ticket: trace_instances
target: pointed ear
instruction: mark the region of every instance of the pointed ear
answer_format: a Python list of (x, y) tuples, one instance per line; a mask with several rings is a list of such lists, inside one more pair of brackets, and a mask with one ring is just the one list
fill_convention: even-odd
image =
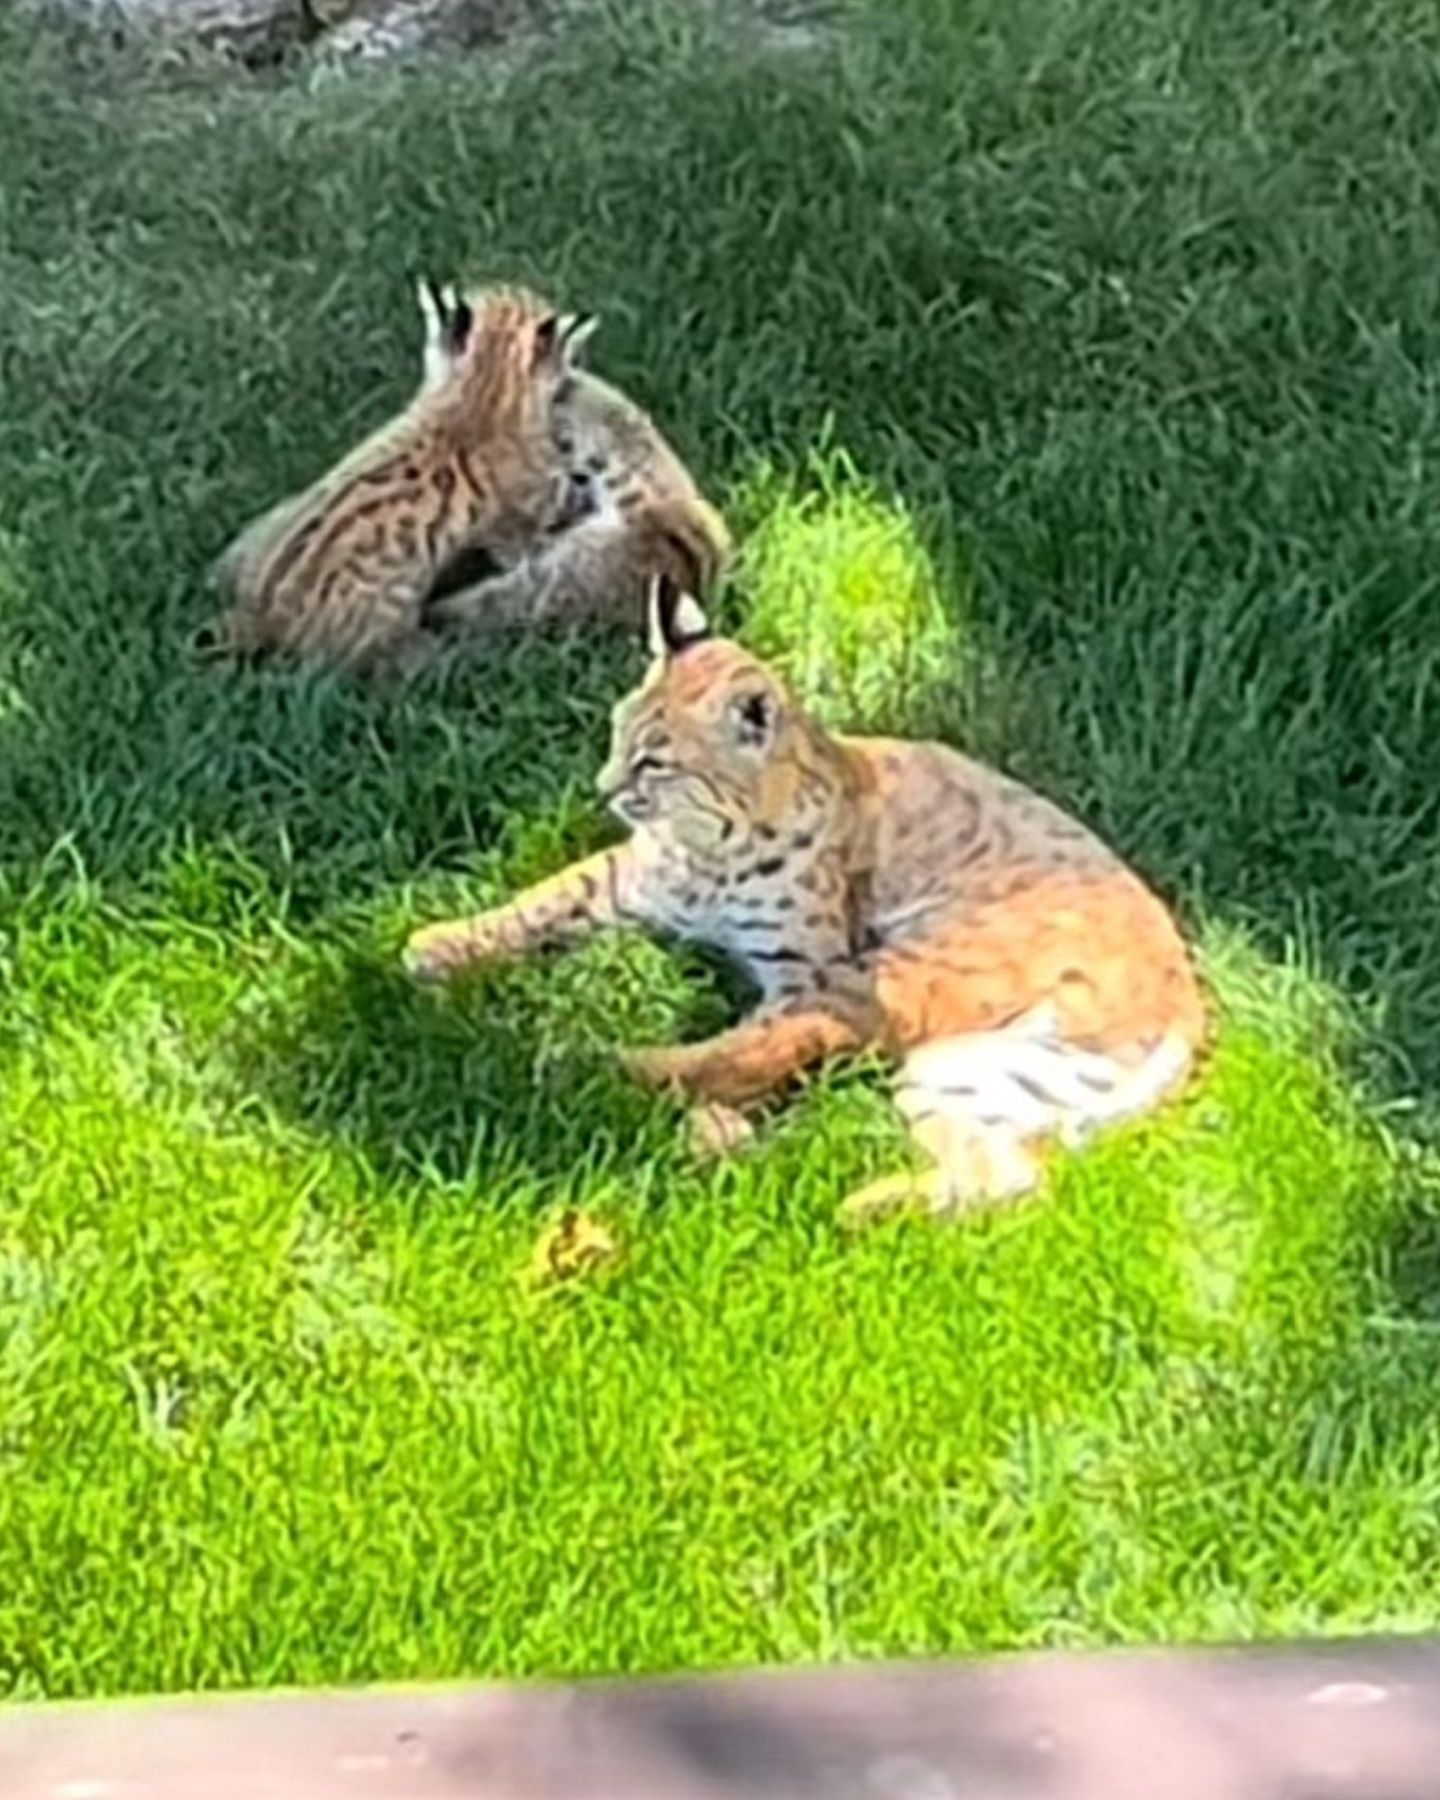
[(469, 304), (459, 297), (453, 283), (440, 285), (429, 275), (420, 275), (414, 281), (421, 311), (425, 321), (427, 346), (456, 357), (464, 350), (473, 322), (473, 313)]
[(561, 316), (553, 313), (542, 318), (535, 327), (532, 358), (532, 368), (538, 370), (546, 363), (555, 358), (560, 341)]
[(709, 623), (699, 603), (667, 575), (659, 574), (652, 579), (648, 601), (648, 639), (651, 655), (657, 658), (668, 658), (711, 636)]
[(558, 346), (567, 365), (573, 364), (600, 323), (598, 316), (591, 313), (579, 313), (562, 317), (558, 329)]
[(581, 348), (598, 324), (598, 318), (591, 314), (554, 314), (542, 318), (535, 331), (533, 364), (537, 368), (552, 358), (561, 369), (568, 369), (575, 360)]

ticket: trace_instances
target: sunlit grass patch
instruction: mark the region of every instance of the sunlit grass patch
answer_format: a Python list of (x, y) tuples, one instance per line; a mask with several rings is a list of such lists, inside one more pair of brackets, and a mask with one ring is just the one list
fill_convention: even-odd
[[(1177, 1106), (1055, 1163), (1037, 1201), (948, 1225), (901, 1219), (856, 1236), (837, 1222), (840, 1197), (906, 1153), (881, 1081), (834, 1073), (778, 1109), (746, 1156), (720, 1169), (689, 1160), (673, 1109), (620, 1079), (608, 1047), (718, 1022), (725, 1004), (699, 969), (620, 936), (560, 962), (495, 970), (447, 995), (416, 994), (394, 975), (395, 913), (351, 906), (298, 932), (31, 914), (20, 936), (23, 1032), (0, 1064), (0, 1641), (6, 1685), (20, 1693), (275, 1681), (624, 1669), (1084, 1641), (1354, 1626), (1416, 1617), (1431, 1594), (1436, 1454), (1398, 1367), (1437, 1374), (1426, 1335), (1406, 1335), (1378, 1252), (1440, 1198), (1440, 1172), (1388, 1138), (1347, 1091), (1317, 1021), (1346, 1011), (1304, 967), (1275, 971), (1231, 933), (1214, 941), (1224, 1021), (1210, 1066)], [(535, 1261), (572, 1208), (624, 1251), (592, 1276), (536, 1291)], [(474, 885), (503, 891), (536, 850), (525, 833)], [(202, 854), (189, 852), (169, 891), (205, 894)], [(1293, 1547), (1346, 1540), (1320, 1579)], [(1368, 1524), (1375, 1509), (1408, 1533), (1389, 1542)]]
[(856, 730), (915, 730), (942, 713), (975, 655), (967, 636), (969, 579), (957, 554), (940, 570), (917, 522), (903, 502), (863, 478), (847, 455), (833, 452), (812, 454), (798, 475), (763, 466), (752, 472), (738, 499), (738, 511), (757, 521), (745, 544), (740, 584), (749, 598), (742, 629), (748, 644), (781, 666), (817, 715), (833, 726)]

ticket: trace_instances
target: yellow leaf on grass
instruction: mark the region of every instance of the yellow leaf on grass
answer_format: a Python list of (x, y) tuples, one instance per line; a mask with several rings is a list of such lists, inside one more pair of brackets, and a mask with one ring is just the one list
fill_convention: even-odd
[(574, 1207), (562, 1212), (540, 1236), (527, 1268), (527, 1281), (533, 1288), (573, 1281), (616, 1257), (619, 1245), (610, 1230), (591, 1215)]

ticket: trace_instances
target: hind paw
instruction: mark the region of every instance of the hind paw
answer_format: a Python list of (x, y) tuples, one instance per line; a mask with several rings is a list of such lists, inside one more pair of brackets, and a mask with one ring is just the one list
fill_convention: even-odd
[(1018, 1199), (1034, 1190), (1039, 1178), (1039, 1164), (1018, 1145), (1009, 1159), (992, 1159), (982, 1171), (970, 1172), (963, 1178), (938, 1168), (880, 1178), (851, 1194), (840, 1206), (840, 1220), (845, 1226), (858, 1227), (886, 1216), (909, 1211), (939, 1218), (958, 1218), (967, 1213)]
[(839, 1221), (845, 1227), (858, 1228), (882, 1218), (904, 1212), (931, 1211), (930, 1178), (923, 1175), (898, 1175), (878, 1179), (853, 1192), (839, 1206)]
[(756, 1128), (740, 1109), (713, 1102), (696, 1106), (687, 1114), (686, 1125), (687, 1139), (692, 1153), (702, 1160), (711, 1161), (726, 1159), (739, 1153), (753, 1142)]

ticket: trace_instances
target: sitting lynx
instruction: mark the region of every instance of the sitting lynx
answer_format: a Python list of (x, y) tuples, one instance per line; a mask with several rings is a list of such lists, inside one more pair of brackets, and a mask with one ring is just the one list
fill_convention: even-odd
[(702, 1043), (633, 1051), (626, 1060), (637, 1077), (698, 1102), (712, 1129), (741, 1125), (740, 1111), (819, 1059), (872, 1045), (900, 1059), (898, 1103), (931, 1168), (877, 1182), (847, 1203), (853, 1216), (918, 1197), (939, 1213), (1030, 1189), (1040, 1176), (1036, 1150), (1048, 1138), (1074, 1144), (1098, 1126), (1143, 1112), (1176, 1087), (1191, 1066), (1206, 1029), (1206, 1012), (1184, 943), (1163, 904), (1089, 831), (1025, 787), (938, 744), (831, 736), (805, 715), (773, 672), (734, 643), (711, 637), (697, 603), (662, 580), (652, 602), (653, 667), (644, 685), (617, 708), (612, 755), (599, 784), (633, 835), (490, 912), (416, 933), (406, 955), (412, 974), (425, 981), (617, 924), (651, 927), (726, 950), (750, 973), (762, 1000), (740, 1025)]
[(671, 568), (702, 583), (717, 573), (727, 548), (723, 527), (644, 415), (590, 377), (579, 383), (572, 362), (594, 319), (561, 316), (524, 290), (496, 289), (463, 298), (422, 281), (418, 290), (426, 327), (421, 382), (409, 406), (316, 483), (255, 520), (220, 557), (215, 574), (232, 599), (227, 616), (196, 642), (206, 653), (291, 652), (352, 671), (409, 669), (427, 661), (452, 627), (480, 629), (596, 617), (636, 618), (647, 572)]
[(520, 624), (615, 619), (641, 629), (650, 582), (661, 573), (698, 592), (709, 592), (729, 564), (732, 546), (724, 520), (704, 498), (679, 457), (642, 407), (592, 373), (572, 367), (556, 398), (552, 438), (565, 475), (559, 515), (553, 526), (532, 540), (525, 554), (509, 563), (497, 555), (471, 576), (466, 556), (441, 573), (426, 602), (426, 619), (436, 626), (487, 629)]
[(518, 290), (494, 290), (463, 303), (421, 284), (426, 336), (421, 385), (409, 406), (306, 491), (281, 503), (243, 531), (217, 563), (217, 578), (231, 590), (232, 605), (207, 646), (230, 651), (286, 650), (354, 671), (404, 667), (424, 660), (436, 645), (423, 617), (425, 597), (445, 563), (478, 540), (519, 556), (538, 533), (559, 523), (572, 496), (554, 442), (554, 396), (568, 379), (570, 357), (587, 321), (560, 317), (534, 296)]

